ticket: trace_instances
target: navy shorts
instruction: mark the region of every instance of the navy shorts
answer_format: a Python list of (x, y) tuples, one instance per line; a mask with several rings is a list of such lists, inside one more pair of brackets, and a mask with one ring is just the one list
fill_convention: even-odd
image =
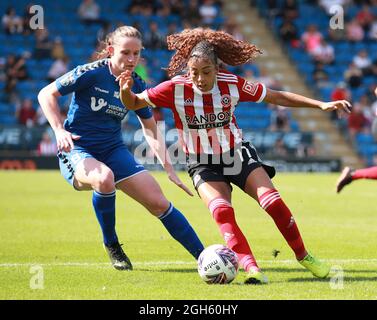
[(134, 157), (124, 145), (122, 145), (104, 153), (98, 154), (89, 151), (82, 147), (76, 146), (69, 153), (60, 151), (58, 152), (59, 164), (61, 173), (67, 182), (73, 186), (74, 176), (77, 164), (87, 158), (93, 158), (103, 163), (111, 169), (114, 175), (115, 184), (116, 184), (141, 172), (146, 171), (143, 165), (137, 162)]
[(210, 156), (207, 161), (203, 161), (203, 159), (198, 159), (197, 154), (193, 157), (187, 156), (187, 162), (188, 172), (193, 182), (196, 191), (203, 182), (220, 181), (228, 183), (231, 187), (231, 183), (236, 185), (243, 190), (244, 190), (247, 178), (252, 171), (259, 167), (263, 167), (270, 178), (274, 177), (276, 172), (274, 167), (264, 164), (258, 155), (256, 149), (247, 142), (243, 142), (237, 148), (233, 149), (228, 153), (223, 154), (219, 156)]

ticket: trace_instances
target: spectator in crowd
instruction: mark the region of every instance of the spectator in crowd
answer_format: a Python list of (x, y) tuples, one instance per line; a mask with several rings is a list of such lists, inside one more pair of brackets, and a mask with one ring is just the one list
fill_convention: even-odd
[(64, 59), (64, 57), (66, 57), (64, 46), (62, 41), (60, 37), (56, 37), (54, 40), (53, 44), (52, 42), (51, 54), (51, 58), (57, 60), (61, 59), (60, 60)]
[(17, 15), (15, 10), (14, 7), (9, 7), (6, 11), (2, 18), (2, 22), (3, 28), (6, 34), (11, 34), (22, 33), (23, 31), (23, 22), (21, 17)]
[(27, 98), (22, 101), (20, 106), (16, 110), (16, 115), (18, 119), (19, 124), (29, 127), (30, 127), (34, 126), (36, 115), (36, 111), (33, 107), (33, 103), (32, 100)]
[(370, 40), (375, 40), (376, 42), (377, 38), (377, 19), (372, 23), (368, 36)]
[(38, 145), (37, 151), (37, 155), (42, 156), (56, 156), (58, 150), (57, 147), (56, 143), (51, 137), (48, 131), (47, 131), (43, 133), (42, 138)]
[(344, 28), (333, 28), (329, 27), (327, 31), (328, 35), (328, 40), (331, 42), (336, 42), (343, 41), (345, 38), (346, 40), (346, 33)]
[(355, 42), (359, 42), (363, 40), (365, 35), (363, 28), (361, 27), (356, 18), (352, 20), (347, 24), (346, 25), (346, 38), (348, 41)]
[(223, 26), (223, 30), (228, 33), (232, 35), (235, 39), (240, 40), (244, 40), (244, 37), (242, 33), (239, 29), (239, 26), (232, 16), (231, 18), (227, 19)]
[(377, 4), (376, 0), (355, 0), (351, 1), (354, 2), (352, 3), (360, 7), (361, 6), (366, 4), (369, 5), (375, 5)]
[(28, 54), (26, 53), (19, 57), (12, 54), (8, 56), (4, 69), (5, 77), (5, 85), (4, 89), (7, 94), (11, 94), (14, 90), (18, 81), (27, 80), (29, 77), (26, 66), (26, 59), (28, 58)]
[(260, 73), (257, 81), (264, 84), (268, 87), (273, 87), (273, 86), (275, 82), (274, 78), (271, 76), (269, 74), (266, 68), (262, 66), (261, 68), (260, 66)]
[(283, 22), (279, 28), (279, 33), (280, 37), (286, 44), (290, 44), (292, 47), (297, 48), (299, 47), (299, 39), (297, 27), (295, 25), (292, 20), (288, 19), (284, 19)]
[(93, 0), (83, 0), (80, 5), (78, 9), (78, 14), (81, 21), (82, 22), (86, 25), (99, 24), (104, 25), (105, 21), (105, 20), (100, 17), (100, 12), (101, 10), (99, 5)]
[(50, 68), (48, 72), (47, 79), (49, 82), (53, 82), (54, 81), (61, 76), (66, 73), (67, 73), (69, 68), (68, 69), (69, 60), (67, 56), (63, 56), (63, 58), (59, 58), (54, 61)]
[(51, 52), (53, 45), (53, 44), (49, 36), (49, 33), (46, 27), (42, 29), (37, 29), (35, 32), (35, 36), (36, 42), (33, 55), (35, 59), (40, 60), (45, 59), (49, 59), (51, 56)]
[(222, 11), (222, 10), (224, 6), (224, 1), (222, 0), (215, 0), (214, 2), (218, 9)]
[(344, 74), (344, 77), (346, 81), (351, 88), (358, 88), (361, 84), (363, 75), (361, 70), (352, 62), (347, 69)]
[(149, 22), (149, 28), (144, 34), (143, 42), (145, 47), (148, 49), (161, 49), (166, 48), (166, 43), (165, 39), (166, 35), (160, 32), (158, 24), (154, 21)]
[(257, 83), (258, 81), (256, 76), (255, 75), (253, 70), (251, 69), (246, 69), (243, 74), (243, 77), (248, 81), (252, 83)]
[(214, 2), (214, 0), (204, 0), (202, 4), (199, 7), (199, 13), (201, 17), (201, 22), (204, 26), (209, 27), (212, 25), (219, 12)]
[(289, 132), (290, 130), (290, 123), (289, 112), (286, 107), (284, 107), (277, 105), (269, 105), (270, 109), (273, 111), (271, 115), (271, 123), (270, 130), (273, 131)]
[(110, 33), (112, 28), (111, 22), (107, 21), (101, 26), (102, 27), (98, 30), (96, 39), (95, 44), (96, 46), (97, 44), (98, 43), (102, 43), (100, 42), (105, 41), (106, 35)]
[(277, 0), (266, 0), (267, 7), (268, 9), (267, 11), (270, 19), (274, 19), (276, 17), (281, 15), (281, 8), (280, 8), (278, 3)]
[(5, 68), (7, 60), (6, 57), (0, 55), (0, 82), (4, 82), (5, 83), (6, 76), (5, 75)]
[[(373, 137), (375, 142), (377, 142), (377, 100), (375, 100), (371, 105), (371, 109), (374, 116), (374, 120), (373, 118), (371, 129)], [(377, 86), (376, 88), (376, 93), (377, 91)], [(377, 157), (377, 154), (376, 155)]]
[(326, 41), (325, 39), (321, 39), (320, 43), (312, 52), (312, 56), (315, 61), (318, 62), (325, 64), (332, 64), (334, 61), (335, 55), (333, 46)]
[(303, 158), (312, 157), (316, 156), (316, 150), (314, 145), (312, 144), (305, 143), (301, 143), (296, 147), (295, 152), (295, 156), (299, 158)]
[(46, 117), (40, 106), (39, 105), (36, 111), (35, 120), (35, 125), (39, 127), (46, 127), (48, 126), (48, 122)]
[(361, 105), (358, 103), (354, 103), (352, 112), (348, 117), (348, 124), (349, 134), (352, 142), (354, 139), (357, 133), (363, 132), (367, 132), (368, 131), (369, 123), (363, 112)]
[(25, 8), (23, 18), (23, 34), (25, 35), (29, 35), (33, 33), (34, 31), (34, 29), (32, 29), (30, 22), (32, 18), (34, 15), (35, 14), (31, 12), (31, 6), (32, 8), (33, 4), (28, 4)]
[(316, 62), (315, 65), (312, 75), (317, 87), (319, 88), (323, 88), (328, 87), (331, 85), (331, 82), (329, 78), (328, 72), (325, 70), (324, 65), (324, 64), (320, 62)]
[(375, 115), (373, 112), (372, 108), (367, 95), (362, 95), (360, 98), (359, 102), (358, 102), (363, 113), (368, 122), (368, 126), (370, 127), (374, 119)]
[(368, 54), (368, 51), (364, 49), (358, 52), (356, 56), (354, 56), (353, 61), (354, 65), (359, 69), (362, 71), (363, 75), (370, 75), (372, 72), (372, 68), (371, 70), (372, 64), (372, 62)]
[(281, 137), (279, 137), (275, 142), (273, 146), (267, 151), (267, 154), (271, 156), (286, 157), (289, 155), (289, 151), (284, 142), (283, 138)]
[[(343, 81), (342, 81), (337, 84), (335, 88), (331, 93), (331, 101), (344, 100), (350, 101), (352, 100), (351, 96), (351, 92), (347, 89), (347, 84)], [(343, 119), (339, 119), (339, 118), (336, 112), (332, 112), (330, 118), (334, 121), (338, 122), (338, 124), (341, 128), (342, 130), (345, 129), (345, 123)]]
[(173, 22), (171, 22), (168, 24), (166, 36), (168, 36), (178, 32), (178, 28), (177, 23)]
[(371, 72), (373, 76), (377, 77), (377, 57), (373, 62), (371, 66)]
[(352, 100), (351, 96), (351, 92), (348, 90), (345, 82), (342, 81), (337, 84), (336, 88), (332, 91), (331, 95), (331, 99), (332, 101), (343, 100), (351, 101)]
[[(159, 8), (158, 8), (156, 13), (159, 17), (164, 19), (164, 21), (167, 21), (171, 15), (172, 14), (170, 5), (166, 3)], [(153, 14), (153, 10), (149, 12), (152, 14)]]
[(170, 7), (171, 14), (181, 16), (186, 9), (185, 6), (185, 2), (181, 0), (161, 0), (161, 2), (165, 4), (168, 7)]
[(356, 19), (359, 24), (363, 29), (365, 33), (368, 33), (372, 24), (374, 20), (374, 16), (370, 9), (369, 5), (363, 5), (361, 10), (357, 13), (356, 18)]
[(321, 33), (318, 30), (316, 25), (312, 24), (308, 26), (306, 30), (302, 35), (301, 39), (304, 45), (306, 51), (310, 54), (319, 46), (323, 37)]
[(370, 84), (367, 88), (365, 92), (365, 94), (367, 98), (369, 103), (371, 104), (376, 101), (376, 96), (374, 92), (377, 87), (377, 81), (376, 79), (375, 83)]
[(196, 25), (196, 26), (200, 25), (201, 20), (201, 16), (199, 13), (199, 5), (198, 0), (191, 0), (188, 5), (185, 9), (182, 15), (182, 18), (187, 21), (192, 25)]
[(285, 0), (282, 7), (282, 11), (286, 19), (291, 20), (296, 19), (299, 15), (298, 9), (297, 0)]
[(152, 11), (155, 11), (155, 1), (153, 0), (132, 0), (129, 6), (125, 8), (126, 15), (127, 14), (136, 15), (141, 13), (144, 7), (152, 7)]

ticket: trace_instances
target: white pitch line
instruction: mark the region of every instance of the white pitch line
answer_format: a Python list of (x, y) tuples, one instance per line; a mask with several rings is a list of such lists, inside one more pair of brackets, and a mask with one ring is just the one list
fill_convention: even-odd
[[(67, 266), (90, 267), (103, 267), (110, 266), (110, 263), (97, 263), (75, 262), (62, 262), (42, 263), (34, 262), (32, 263), (1, 263), (0, 267), (6, 268), (9, 267), (23, 267), (32, 266), (36, 265), (49, 267), (52, 266)], [(133, 262), (133, 265), (144, 266), (161, 266), (184, 265), (196, 265), (196, 262), (180, 261), (147, 261), (145, 262)], [(347, 264), (364, 263), (368, 263), (372, 264), (377, 263), (377, 259), (327, 259), (329, 260), (322, 260), (333, 264)], [(298, 262), (295, 260), (259, 260), (258, 263), (263, 264), (295, 264)]]

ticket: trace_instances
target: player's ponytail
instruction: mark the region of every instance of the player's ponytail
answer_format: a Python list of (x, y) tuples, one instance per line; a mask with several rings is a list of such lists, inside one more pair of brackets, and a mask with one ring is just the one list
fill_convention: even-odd
[(101, 41), (99, 47), (101, 50), (97, 53), (96, 58), (99, 59), (104, 59), (109, 57), (109, 54), (108, 47), (116, 43), (120, 37), (127, 37), (136, 38), (140, 40), (141, 42), (142, 38), (141, 33), (135, 28), (131, 26), (121, 26), (116, 29), (112, 32), (109, 33), (105, 38), (105, 40)]
[(263, 52), (254, 45), (237, 39), (223, 31), (215, 31), (210, 29), (196, 28), (194, 29), (185, 29), (180, 33), (171, 35), (167, 37), (168, 49), (176, 51), (171, 60), (167, 69), (169, 76), (174, 76), (183, 70), (187, 65), (188, 60), (193, 57), (205, 57), (217, 65), (217, 57), (226, 64), (234, 66), (244, 64), (254, 59)]

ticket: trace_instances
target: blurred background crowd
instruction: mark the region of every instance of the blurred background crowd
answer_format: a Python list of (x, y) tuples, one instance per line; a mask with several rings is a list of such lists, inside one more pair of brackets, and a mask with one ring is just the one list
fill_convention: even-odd
[[(40, 89), (76, 66), (96, 59), (95, 54), (102, 49), (100, 42), (111, 31), (121, 25), (133, 25), (143, 34), (143, 59), (135, 71), (151, 86), (168, 79), (164, 70), (172, 54), (166, 48), (166, 36), (188, 28), (201, 26), (224, 30), (241, 40), (245, 38), (241, 25), (235, 16), (228, 13), (223, 0), (127, 0), (119, 1), (87, 0), (77, 1), (73, 0), (55, 1), (42, 0), (37, 3), (1, 1), (0, 6), (2, 28), (0, 35), (0, 127), (19, 126), (27, 128), (44, 128), (37, 145), (30, 145), (30, 151), (39, 155), (50, 155), (56, 152), (55, 141), (37, 101), (37, 94)], [(299, 72), (303, 80), (320, 100), (348, 99), (353, 103), (353, 112), (348, 118), (338, 119), (334, 113), (330, 119), (366, 164), (377, 164), (377, 145), (371, 133), (371, 126), (377, 111), (377, 101), (373, 92), (377, 84), (377, 1), (373, 0), (296, 0), (244, 0), (252, 10), (256, 11), (270, 29), (279, 45)], [(255, 133), (275, 133), (269, 147), (261, 150), (265, 155), (303, 157), (316, 156), (316, 150), (311, 137), (303, 135), (299, 144), (290, 145), (285, 137), (292, 133), (303, 133), (299, 122), (292, 115), (290, 110), (281, 106), (260, 104), (246, 104), (237, 108), (236, 113), (239, 125), (243, 130)], [(262, 64), (257, 62), (237, 67), (228, 67), (229, 70), (252, 81), (260, 81), (270, 88), (280, 90), (286, 89), (284, 76), (275, 76)], [(44, 9), (44, 28), (35, 30), (29, 26), (33, 16), (29, 8), (36, 3)], [(344, 28), (330, 28), (329, 21), (334, 14), (334, 4), (344, 8)], [(168, 129), (173, 127), (173, 118), (167, 109), (156, 109), (153, 114), (158, 121), (164, 120)], [(131, 111), (124, 122), (125, 136), (140, 127), (136, 117)], [(60, 99), (62, 117), (66, 115), (70, 100), (68, 96)], [(263, 41), (259, 45), (263, 51)]]

